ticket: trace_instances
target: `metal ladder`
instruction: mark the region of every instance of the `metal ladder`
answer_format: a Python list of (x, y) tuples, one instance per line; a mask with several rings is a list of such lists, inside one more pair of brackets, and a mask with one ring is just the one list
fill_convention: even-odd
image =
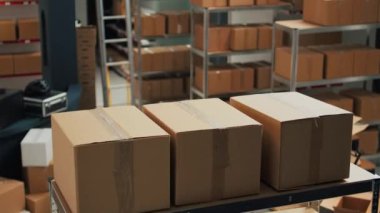
[[(103, 99), (104, 107), (108, 107), (110, 104), (110, 94), (113, 87), (111, 84), (111, 81), (109, 73), (109, 68), (117, 66), (129, 65), (130, 83), (130, 98), (133, 105), (135, 104), (134, 91), (134, 83), (135, 79), (134, 76), (133, 43), (132, 36), (127, 36), (124, 38), (106, 39), (105, 26), (105, 21), (112, 20), (125, 20), (126, 26), (127, 35), (132, 35), (132, 23), (131, 4), (130, 0), (125, 0), (126, 2), (125, 7), (126, 15), (119, 15), (105, 16), (104, 13), (103, 0), (96, 0), (97, 15), (98, 35), (98, 41), (99, 47), (101, 79), (102, 85)], [(115, 43), (124, 43), (127, 45), (128, 53), (128, 57), (129, 61), (125, 60), (126, 61), (107, 62), (107, 52), (106, 45)], [(116, 88), (120, 86), (115, 86)]]

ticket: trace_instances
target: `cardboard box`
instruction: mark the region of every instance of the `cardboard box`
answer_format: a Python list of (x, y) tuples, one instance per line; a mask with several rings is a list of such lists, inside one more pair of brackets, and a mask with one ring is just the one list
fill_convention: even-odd
[(379, 2), (378, 9), (378, 22), (380, 22), (380, 4)]
[(271, 77), (272, 73), (271, 64), (263, 62), (259, 63), (256, 63), (255, 74), (255, 88), (258, 89), (266, 89), (271, 88)]
[(0, 55), (0, 76), (7, 76), (12, 75), (14, 74), (14, 70), (13, 55)]
[(52, 159), (52, 133), (50, 128), (43, 129), (31, 129), (26, 135), (22, 141), (21, 144), (22, 166), (26, 167), (35, 166), (40, 167), (44, 167), (48, 166)]
[(335, 207), (334, 208), (334, 212), (337, 213), (363, 213), (367, 212), (367, 208), (368, 209), (371, 202), (370, 200), (363, 199), (352, 197), (342, 197), (337, 206)]
[(312, 95), (312, 97), (322, 101), (324, 102), (335, 106), (348, 111), (351, 112), (353, 112), (354, 104), (354, 102), (352, 98), (350, 98), (331, 92), (325, 92), (327, 93), (322, 93), (314, 95)]
[(204, 100), (197, 100), (147, 105), (143, 106), (143, 111), (171, 134), (173, 154), (172, 160), (173, 188), (174, 192), (173, 199), (175, 205), (181, 205), (204, 202), (259, 193), (260, 183), (261, 147), (262, 125), (251, 119), (219, 99), (206, 99)]
[(360, 24), (375, 23), (379, 20), (377, 20), (378, 16), (378, 9), (379, 1), (377, 0), (353, 0), (353, 9), (354, 7), (353, 14), (353, 24)]
[(256, 27), (248, 26), (236, 26), (238, 27), (233, 27), (231, 30), (231, 34), (230, 39), (231, 37), (230, 45), (230, 49), (234, 51), (245, 50), (257, 49), (257, 39), (258, 35)]
[(354, 89), (350, 90), (342, 91), (341, 94), (354, 99), (354, 111), (355, 115), (360, 116), (365, 121), (376, 121), (380, 120), (380, 95), (378, 94), (363, 90), (358, 89)]
[(235, 97), (230, 99), (230, 104), (264, 125), (263, 147), (262, 180), (279, 190), (293, 189), (307, 185), (335, 181), (344, 179), (349, 177), (351, 145), (352, 123), (352, 114), (348, 112), (296, 92), (290, 92), (286, 93), (277, 93)]
[(114, 0), (112, 1), (113, 9), (113, 14), (118, 15), (125, 15), (126, 13), (126, 1), (124, 0)]
[[(166, 17), (160, 14), (142, 14), (141, 19), (141, 36), (161, 36), (165, 35), (166, 25), (165, 18)], [(135, 17), (135, 19), (136, 21), (138, 17)]]
[[(146, 71), (153, 71), (153, 50), (152, 52), (150, 48), (141, 48), (141, 71), (145, 72)], [(136, 67), (138, 67), (138, 50), (136, 47), (134, 50), (134, 62)]]
[(42, 71), (42, 64), (41, 53), (39, 52), (34, 52), (36, 53), (16, 54), (14, 56), (14, 60), (15, 74), (32, 74), (41, 73)]
[(280, 3), (280, 1), (278, 0), (256, 0), (256, 5), (275, 5)]
[[(231, 67), (227, 66), (220, 66), (218, 67), (209, 67), (208, 73), (208, 95), (215, 95), (220, 94), (231, 93), (232, 91), (232, 74)], [(203, 68), (199, 67), (195, 67), (195, 86), (198, 90), (203, 91), (203, 81), (204, 73)]]
[(23, 19), (18, 19), (18, 36), (19, 40), (38, 39), (40, 38), (40, 27), (39, 20), (36, 18), (25, 18)]
[(202, 7), (223, 7), (227, 6), (227, 0), (191, 0), (191, 4), (196, 5)]
[[(312, 47), (312, 49), (320, 52), (323, 53), (325, 62), (324, 72), (324, 77), (327, 79), (341, 78), (345, 77), (349, 77), (353, 76), (354, 70), (354, 55), (355, 57), (354, 51), (343, 46), (320, 46)], [(341, 63), (344, 61), (346, 63)]]
[(26, 198), (26, 206), (28, 210), (32, 213), (51, 213), (51, 207), (50, 198), (50, 194), (47, 192), (48, 193), (31, 194), (27, 195)]
[(0, 176), (0, 208), (2, 213), (13, 213), (22, 211), (25, 207), (25, 198), (24, 185), (22, 182), (14, 180), (2, 178)]
[[(227, 51), (229, 50), (230, 46), (230, 33), (231, 31), (229, 27), (210, 27), (208, 30), (208, 38), (209, 36), (208, 43), (208, 49), (210, 52)], [(195, 36), (194, 40), (196, 49), (197, 48), (203, 50), (204, 43), (203, 36), (203, 26), (201, 25), (196, 25), (195, 28)]]
[(254, 0), (228, 0), (228, 6), (247, 6), (254, 5), (255, 1), (254, 3)]
[(17, 40), (16, 33), (16, 20), (11, 19), (9, 20), (0, 20), (0, 41), (13, 41)]
[(379, 49), (364, 47), (355, 47), (352, 49), (354, 52), (354, 70), (353, 72), (355, 76), (359, 76), (374, 75), (379, 74), (380, 64), (380, 51)]
[(231, 88), (231, 92), (245, 92), (252, 91), (254, 88), (254, 69), (249, 67), (239, 66), (235, 66), (231, 72), (231, 81), (232, 79)]
[(172, 63), (174, 71), (189, 71), (190, 69), (190, 49), (188, 46), (182, 45), (178, 45), (180, 46), (173, 46), (169, 47), (169, 51), (171, 51), (173, 55), (173, 63)]
[(376, 154), (379, 148), (379, 131), (376, 129), (371, 129), (360, 133), (359, 136), (359, 149), (362, 154)]
[[(323, 78), (323, 64), (324, 62), (322, 54), (312, 50), (304, 48), (300, 48), (298, 55), (298, 65), (297, 80), (298, 82), (305, 81), (310, 81), (319, 80)], [(287, 79), (291, 79), (291, 49), (287, 47), (282, 47), (280, 48), (276, 48), (276, 57), (275, 72), (281, 76)]]
[(48, 186), (48, 179), (54, 177), (53, 167), (54, 167), (52, 163), (50, 163), (50, 165), (46, 167), (24, 167), (24, 176), (26, 187), (29, 193), (33, 194), (38, 193), (42, 193), (47, 192), (49, 191)]
[(304, 0), (304, 8), (303, 12), (305, 21), (317, 24), (324, 25), (348, 25), (353, 23), (354, 3), (355, 0), (328, 0), (330, 1), (322, 0)]
[(292, 4), (295, 10), (300, 11), (304, 10), (303, 9), (303, 1), (305, 0), (282, 0), (283, 2), (287, 2)]
[[(56, 182), (67, 202), (72, 212), (144, 212), (168, 208), (170, 207), (170, 198), (169, 194), (170, 188), (170, 147), (168, 134), (136, 108), (132, 106), (118, 107), (53, 114), (52, 119), (54, 164), (54, 173)], [(78, 124), (78, 120), (82, 121), (85, 125)]]
[(166, 19), (166, 34), (172, 35), (179, 34), (189, 34), (190, 32), (190, 16), (189, 12), (173, 11), (162, 12)]

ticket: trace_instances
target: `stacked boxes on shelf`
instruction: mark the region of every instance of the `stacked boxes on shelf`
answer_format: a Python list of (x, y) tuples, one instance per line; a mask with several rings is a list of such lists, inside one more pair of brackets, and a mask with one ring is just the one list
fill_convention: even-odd
[(78, 65), (78, 69), (79, 81), (81, 85), (81, 92), (80, 109), (90, 109), (96, 107), (95, 80), (96, 68), (96, 28), (91, 26), (86, 27), (81, 27), (77, 28), (77, 49)]
[(280, 3), (282, 1), (278, 0), (191, 0), (191, 3), (200, 7), (207, 7), (205, 8), (212, 7), (226, 7), (243, 6), (262, 5), (276, 5)]

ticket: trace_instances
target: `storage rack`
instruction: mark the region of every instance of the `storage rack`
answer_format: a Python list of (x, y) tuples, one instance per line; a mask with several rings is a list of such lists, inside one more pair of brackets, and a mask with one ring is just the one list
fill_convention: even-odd
[[(340, 182), (330, 183), (311, 186), (289, 191), (283, 191), (279, 192), (262, 183), (261, 187), (261, 193), (257, 195), (243, 197), (239, 198), (223, 200), (214, 202), (178, 207), (173, 207), (167, 210), (157, 211), (163, 213), (186, 212), (195, 213), (200, 212), (224, 212), (237, 213), (271, 208), (281, 206), (309, 202), (365, 192), (373, 192), (371, 212), (376, 213), (378, 212), (380, 181), (380, 176), (374, 175), (351, 163), (350, 172), (350, 178)], [(51, 180), (49, 186), (52, 203), (54, 203), (54, 209), (59, 213), (69, 213), (70, 211), (55, 181)]]
[[(117, 20), (124, 20), (126, 24), (125, 28), (129, 35), (131, 35), (132, 29), (132, 17), (130, 4), (130, 0), (126, 0), (125, 10), (127, 15), (116, 15), (106, 16), (104, 13), (103, 0), (96, 0), (97, 14), (98, 38), (100, 57), (100, 67), (102, 86), (103, 98), (104, 106), (106, 107), (110, 105), (110, 94), (112, 91), (112, 89), (122, 88), (126, 87), (126, 84), (116, 85), (112, 85), (109, 72), (111, 67), (124, 66), (129, 66), (129, 71), (133, 76), (134, 72), (134, 67), (133, 60), (125, 60), (109, 62), (107, 58), (107, 44), (124, 43), (129, 47), (133, 47), (133, 42), (130, 36), (121, 38), (111, 39), (106, 39), (105, 24), (106, 21)], [(134, 81), (133, 77), (130, 81), (130, 85), (132, 100), (132, 103), (134, 99), (133, 97)], [(133, 49), (128, 47), (128, 57), (133, 59)]]
[[(309, 23), (305, 22), (301, 20), (292, 20), (288, 21), (279, 21), (275, 22), (274, 26), (274, 30), (282, 30), (290, 34), (291, 44), (291, 67), (290, 80), (284, 78), (280, 76), (276, 75), (274, 67), (276, 66), (273, 63), (272, 70), (272, 86), (275, 82), (279, 82), (289, 87), (289, 91), (295, 91), (299, 88), (304, 87), (309, 87), (327, 85), (341, 84), (357, 82), (365, 82), (369, 90), (371, 81), (376, 79), (380, 79), (380, 75), (362, 76), (347, 77), (343, 78), (331, 79), (326, 79), (314, 81), (304, 82), (297, 82), (297, 72), (299, 43), (300, 35), (335, 32), (354, 31), (363, 30), (367, 32), (367, 45), (371, 47), (375, 47), (375, 32), (377, 28), (380, 28), (380, 23), (372, 24), (344, 25), (345, 26), (322, 26)], [(272, 50), (275, 54), (275, 49), (276, 45), (275, 43), (276, 39), (275, 38), (276, 34), (274, 32), (272, 36), (273, 44)]]
[[(212, 7), (206, 8), (195, 5), (191, 5), (191, 35), (192, 39), (191, 43), (190, 74), (190, 98), (193, 99), (195, 95), (201, 98), (206, 98), (210, 97), (208, 93), (208, 77), (209, 59), (215, 57), (227, 57), (237, 55), (259, 55), (272, 53), (270, 49), (266, 50), (258, 50), (236, 51), (212, 52), (208, 52), (209, 40), (208, 31), (210, 24), (209, 18), (211, 13), (227, 13), (237, 11), (256, 11), (271, 10), (276, 12), (273, 16), (272, 23), (274, 23), (276, 17), (279, 10), (287, 10), (291, 9), (291, 5), (284, 3), (285, 4), (273, 5), (261, 5), (243, 6), (221, 7)], [(195, 48), (194, 43), (194, 32), (195, 20), (194, 22), (195, 13), (199, 13), (203, 14), (203, 50)], [(203, 60), (203, 82), (202, 86), (203, 88), (203, 92), (194, 86), (194, 75), (195, 71), (194, 62), (194, 55), (200, 56)], [(247, 94), (262, 93), (271, 92), (272, 90), (265, 89), (263, 90), (256, 89), (252, 91), (236, 93), (216, 95), (212, 97), (227, 97), (232, 95)]]
[[(135, 1), (135, 5), (137, 5), (135, 13), (137, 18), (136, 22), (137, 26), (135, 29), (134, 35), (128, 37), (134, 37), (137, 44), (137, 63), (134, 68), (135, 72), (135, 75), (130, 75), (131, 79), (137, 78), (137, 83), (138, 91), (136, 96), (133, 96), (134, 101), (133, 101), (136, 105), (140, 107), (144, 104), (150, 103), (150, 101), (146, 100), (142, 96), (142, 83), (144, 79), (158, 78), (179, 77), (183, 77), (191, 75), (185, 70), (181, 70), (168, 72), (156, 70), (146, 71), (142, 72), (142, 40), (149, 40), (150, 44), (145, 46), (160, 46), (156, 42), (152, 42), (152, 40), (163, 39), (168, 39), (170, 40), (180, 38), (189, 38), (191, 35), (168, 35), (166, 34), (162, 36), (142, 36), (142, 15), (143, 7), (141, 3), (149, 1), (161, 1), (159, 0), (139, 0)], [(186, 42), (184, 45), (189, 43)]]

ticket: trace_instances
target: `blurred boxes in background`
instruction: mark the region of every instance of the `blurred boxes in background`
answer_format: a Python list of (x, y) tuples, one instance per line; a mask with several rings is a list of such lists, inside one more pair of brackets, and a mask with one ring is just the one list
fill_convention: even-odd
[[(230, 47), (230, 42), (231, 28), (229, 27), (221, 27), (211, 26), (208, 30), (208, 51), (213, 52), (224, 51), (228, 51)], [(195, 48), (202, 50), (204, 49), (204, 37), (203, 39), (204, 26), (199, 24), (198, 23), (195, 27), (194, 38), (194, 42)]]
[(26, 196), (26, 208), (32, 213), (49, 213), (53, 212), (51, 210), (50, 195), (47, 191), (46, 193), (30, 194)]
[(249, 50), (257, 49), (257, 45), (258, 31), (256, 27), (252, 26), (233, 26), (235, 27), (231, 27), (230, 38), (230, 49), (234, 51)]
[(24, 167), (24, 178), (27, 190), (30, 194), (40, 193), (49, 192), (48, 183), (49, 178), (53, 178), (54, 177), (53, 168), (54, 167), (52, 162), (48, 165), (50, 166), (42, 167)]
[(38, 74), (42, 72), (42, 64), (41, 53), (39, 52), (34, 52), (32, 53), (14, 54), (14, 72), (16, 75), (33, 74)]
[(79, 83), (80, 81), (82, 92), (81, 90), (80, 109), (91, 109), (96, 107), (95, 81), (96, 69), (96, 38), (97, 40), (96, 32), (96, 28), (93, 26), (88, 26), (84, 27), (80, 27), (76, 29), (77, 39), (77, 47), (78, 67)]
[(13, 55), (0, 55), (0, 76), (6, 76), (13, 75), (14, 73), (14, 62)]
[(322, 101), (324, 102), (335, 106), (348, 111), (351, 112), (353, 112), (354, 108), (354, 102), (352, 98), (350, 98), (337, 94), (333, 92), (324, 92), (326, 93), (315, 94), (317, 95), (312, 95), (312, 97)]
[(255, 1), (253, 0), (228, 0), (228, 6), (247, 6), (254, 5)]
[[(347, 25), (353, 23), (353, 19), (354, 1), (358, 0), (330, 0), (329, 1), (323, 0), (304, 0), (304, 8), (303, 12), (305, 21), (317, 24), (324, 25)], [(359, 0), (360, 2), (364, 1)]]
[(360, 116), (363, 120), (367, 122), (370, 121), (379, 121), (380, 119), (380, 95), (376, 93), (370, 92), (365, 90), (357, 89), (349, 89), (351, 90), (346, 90), (341, 92), (342, 95), (352, 98), (354, 101), (354, 111), (355, 115)]
[(40, 27), (39, 20), (36, 18), (25, 18), (23, 19), (18, 19), (18, 39), (20, 40), (39, 39), (40, 39)]
[[(188, 97), (189, 92), (188, 89), (189, 85), (188, 84), (188, 77), (181, 77), (179, 78), (154, 79), (142, 80), (141, 84), (142, 88), (141, 92), (142, 100), (153, 101), (171, 100), (176, 99), (180, 99)], [(136, 82), (134, 91), (137, 98), (139, 93), (138, 86), (139, 86)]]
[(191, 3), (200, 7), (224, 7), (228, 5), (227, 2), (227, 0), (191, 0)]
[(359, 139), (359, 150), (361, 154), (375, 154), (378, 152), (379, 146), (379, 131), (376, 129), (370, 129), (363, 132), (362, 132), (358, 135)]
[(17, 213), (22, 211), (25, 207), (25, 195), (24, 186), (23, 182), (18, 181), (9, 179), (7, 179), (0, 177), (0, 209), (2, 213)]
[(164, 12), (160, 12), (165, 16), (166, 22), (166, 34), (173, 35), (189, 34), (190, 32), (190, 16), (189, 12), (185, 11), (166, 11)]
[(369, 200), (354, 197), (350, 197), (344, 196), (346, 197), (342, 197), (336, 207), (334, 207), (334, 212), (337, 213), (366, 213), (370, 205), (371, 201)]
[(16, 29), (16, 20), (12, 19), (3, 19), (5, 20), (0, 20), (0, 41), (13, 41), (17, 40)]
[[(154, 36), (161, 36), (165, 35), (166, 27), (165, 16), (161, 14), (142, 14), (141, 17), (141, 36), (147, 36), (145, 37)], [(135, 19), (136, 21), (138, 17), (135, 17)], [(137, 22), (134, 23), (137, 25)]]

